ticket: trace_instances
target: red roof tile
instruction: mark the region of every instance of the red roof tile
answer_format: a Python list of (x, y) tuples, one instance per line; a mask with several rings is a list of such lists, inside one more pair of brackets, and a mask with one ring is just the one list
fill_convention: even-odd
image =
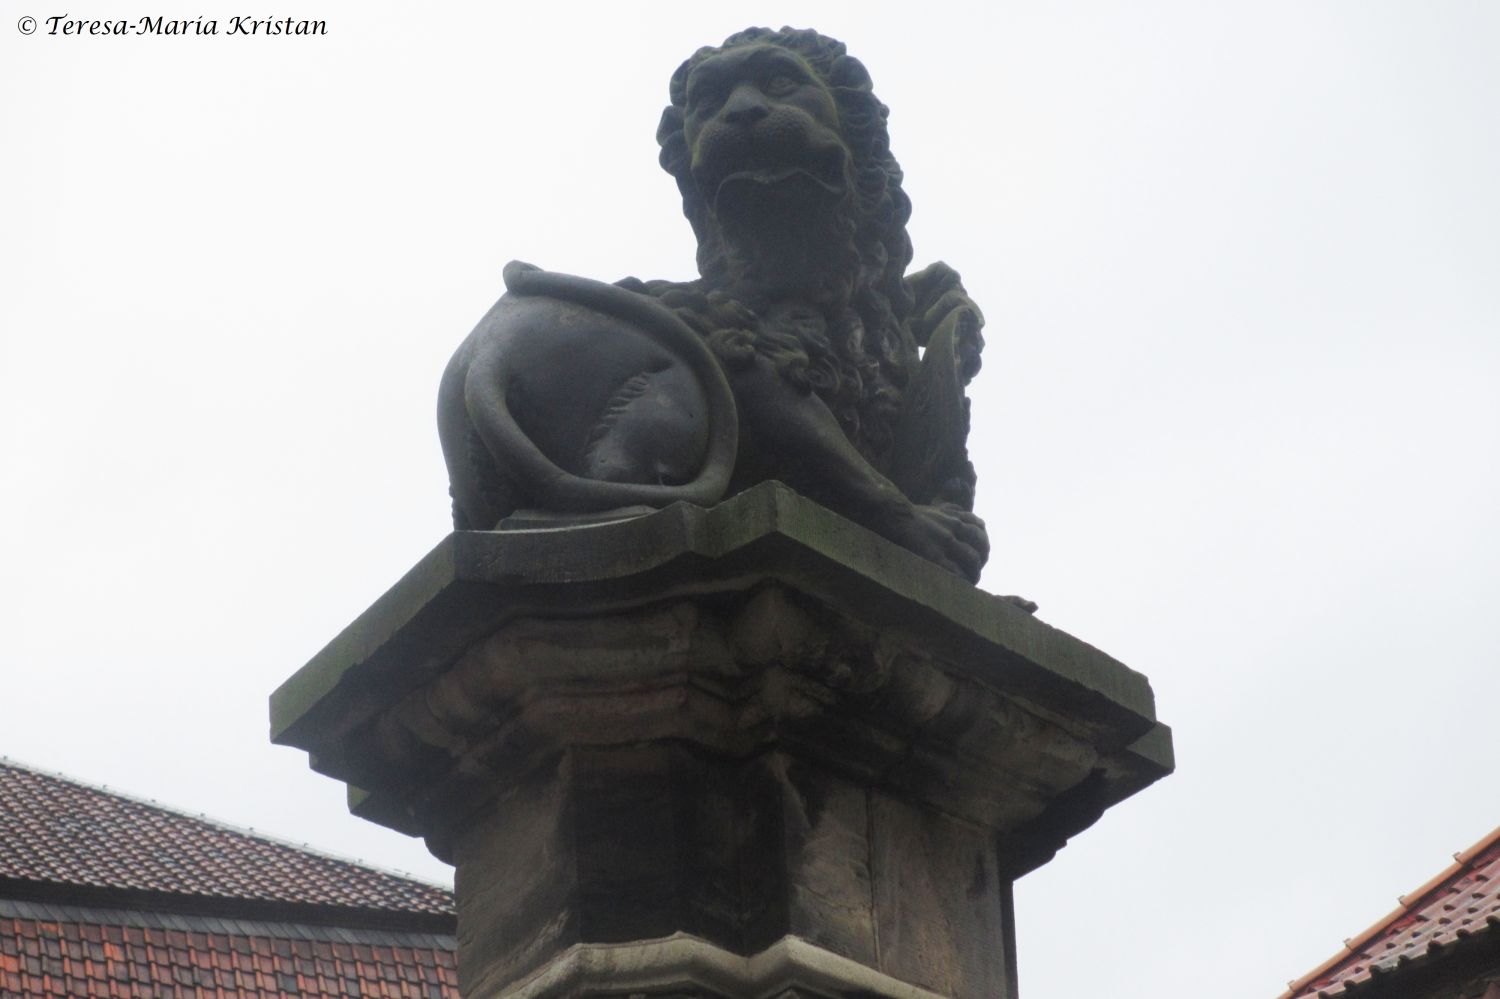
[(1454, 863), (1427, 883), (1399, 899), (1397, 908), (1358, 936), (1346, 942), (1344, 950), (1308, 974), (1292, 983), (1280, 999), (1309, 999), (1319, 997), (1357, 996), (1363, 983), (1380, 978), (1422, 960), (1441, 955), (1453, 944), (1478, 938), (1500, 946), (1500, 827), (1472, 847), (1456, 855)]
[(458, 999), (451, 893), (442, 888), (341, 860), (0, 759), (0, 995), (7, 999), (63, 999), (182, 996), (257, 999), (365, 997), (372, 999)]
[(332, 929), (262, 924), (264, 933), (307, 933), (322, 938), (290, 942), (268, 936), (207, 932), (185, 934), (158, 926), (142, 926), (123, 944), (95, 942), (105, 928), (88, 920), (114, 918), (108, 911), (62, 908), (63, 919), (43, 918), (11, 903), (0, 915), (0, 995), (17, 999), (79, 999), (112, 996), (182, 996), (248, 999), (333, 999), (357, 995), (369, 999), (458, 999), (452, 939), (408, 934), (413, 940), (374, 948), (388, 957), (384, 962), (373, 959), (370, 946), (343, 948), (331, 941)]
[[(0, 883), (138, 892), (185, 898), (231, 900), (447, 917), (453, 912), (451, 893), (443, 888), (342, 860), (0, 759)], [(171, 946), (186, 947), (189, 942), (175, 939)]]

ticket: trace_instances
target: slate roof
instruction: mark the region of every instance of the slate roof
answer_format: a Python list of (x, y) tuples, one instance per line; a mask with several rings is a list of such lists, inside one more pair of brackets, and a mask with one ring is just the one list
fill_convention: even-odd
[(1280, 999), (1306, 999), (1363, 995), (1365, 985), (1440, 959), (1460, 946), (1482, 946), (1500, 949), (1500, 827), (1467, 850), (1455, 855), (1453, 864), (1415, 891), (1400, 897), (1398, 907), (1359, 935), (1345, 942), (1345, 949), (1303, 977), (1292, 982)]
[(363, 866), (0, 759), (0, 998), (13, 999), (212, 997), (216, 999), (343, 999), (458, 999), (452, 898), (440, 887)]
[(0, 759), (0, 881), (181, 896), (447, 916), (452, 913), (452, 895), (445, 889), (322, 854)]

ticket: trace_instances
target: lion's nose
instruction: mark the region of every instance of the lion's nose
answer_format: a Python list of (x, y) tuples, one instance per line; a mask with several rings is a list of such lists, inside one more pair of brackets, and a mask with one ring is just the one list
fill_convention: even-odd
[(743, 83), (736, 87), (724, 104), (722, 116), (726, 121), (736, 124), (747, 124), (752, 123), (768, 115), (769, 109), (763, 95), (758, 88), (748, 83)]

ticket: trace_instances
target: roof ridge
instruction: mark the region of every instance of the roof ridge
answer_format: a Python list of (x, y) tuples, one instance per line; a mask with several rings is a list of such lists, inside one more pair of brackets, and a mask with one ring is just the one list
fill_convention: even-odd
[(1343, 941), (1343, 950), (1302, 976), (1289, 982), (1287, 990), (1277, 999), (1293, 999), (1303, 990), (1353, 955), (1364, 956), (1361, 949), (1392, 928), (1405, 916), (1417, 916), (1440, 891), (1476, 866), (1475, 862), (1486, 855), (1500, 843), (1500, 825), (1468, 848), (1454, 853), (1452, 862), (1439, 873), (1409, 893), (1398, 895), (1398, 906), (1359, 933)]
[(304, 843), (300, 844), (276, 835), (211, 817), (202, 812), (196, 813), (140, 795), (80, 779), (71, 775), (41, 767), (8, 755), (0, 755), (0, 765), (38, 775), (95, 793), (109, 796), (135, 805), (165, 813), (232, 834), (363, 870), (449, 893), (453, 890), (445, 884), (428, 880), (405, 871), (370, 863), (359, 858), (350, 858)]

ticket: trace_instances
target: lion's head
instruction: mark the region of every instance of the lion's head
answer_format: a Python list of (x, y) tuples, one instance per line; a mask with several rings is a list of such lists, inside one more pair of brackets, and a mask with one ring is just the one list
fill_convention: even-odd
[[(915, 361), (915, 348), (902, 326), (912, 307), (912, 293), (903, 279), (913, 254), (906, 228), (911, 205), (902, 188), (902, 172), (889, 148), (886, 107), (874, 96), (868, 72), (839, 42), (810, 30), (753, 28), (731, 35), (722, 46), (701, 48), (676, 71), (658, 131), (661, 164), (675, 178), (698, 243), (701, 290), (726, 290), (745, 268), (768, 268), (782, 255), (798, 270), (832, 264), (844, 315), (829, 315), (830, 328), (784, 336), (773, 330), (758, 331), (783, 369), (809, 382), (835, 409), (851, 438), (872, 457), (884, 447), (903, 386)], [(743, 252), (743, 245), (771, 248), (759, 254)], [(797, 243), (811, 231), (814, 246)]]

